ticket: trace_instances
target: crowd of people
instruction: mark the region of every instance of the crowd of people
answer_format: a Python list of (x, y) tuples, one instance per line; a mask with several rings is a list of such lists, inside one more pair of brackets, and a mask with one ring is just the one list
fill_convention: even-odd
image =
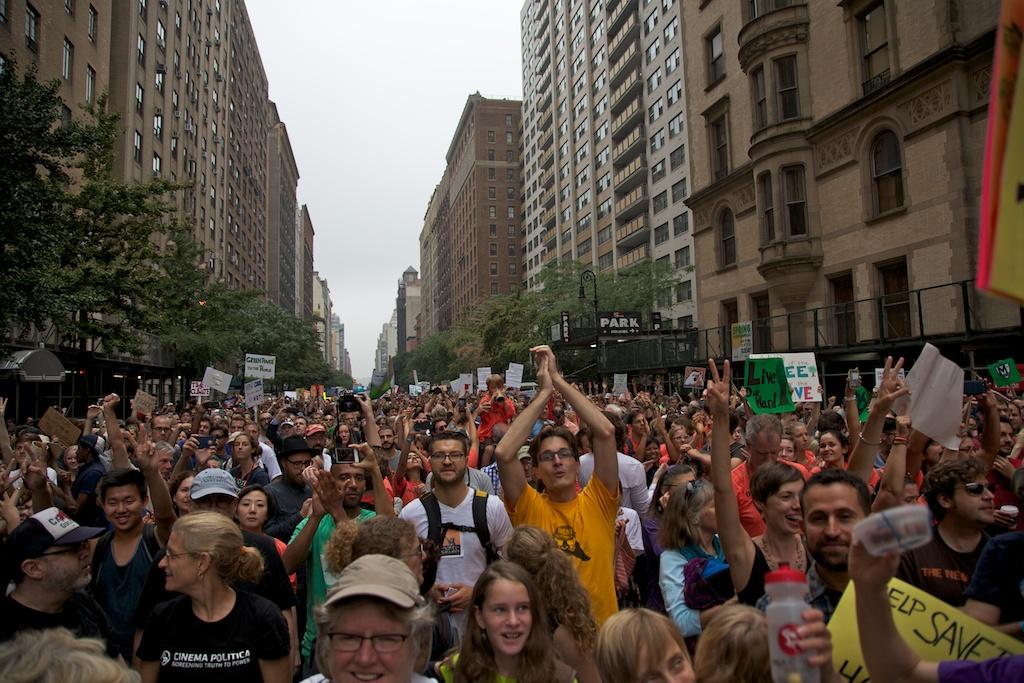
[[(903, 361), (888, 359), (863, 423), (852, 385), (841, 398), (779, 414), (758, 414), (732, 380), (731, 364), (709, 361), (707, 386), (684, 397), (656, 385), (613, 394), (592, 383), (583, 388), (561, 375), (550, 347), (533, 348), (537, 388), (532, 394), (506, 389), (501, 375), (490, 375), (484, 392), (454, 393), (446, 385), (417, 396), (391, 391), (373, 401), (363, 393), (298, 401), (275, 396), (258, 406), (190, 401), (119, 419), (120, 396), (111, 394), (88, 408), (77, 443), (61, 443), (30, 423), (0, 420), (3, 616), (0, 620), (0, 681), (211, 681), (601, 683), (772, 681), (767, 586), (780, 568), (806, 577), (806, 604), (793, 640), (794, 656), (820, 681), (838, 681), (828, 624), (851, 581), (854, 585), (863, 660), (874, 681), (1024, 681), (1024, 656), (983, 662), (923, 662), (902, 640), (891, 617), (886, 585), (895, 576), (1013, 638), (1024, 639), (1024, 429), (1021, 397), (998, 391), (964, 397), (957, 451), (921, 434), (897, 406), (910, 391), (901, 378)], [(927, 506), (934, 523), (928, 545), (876, 557), (854, 540), (853, 527), (873, 513), (905, 505)]]

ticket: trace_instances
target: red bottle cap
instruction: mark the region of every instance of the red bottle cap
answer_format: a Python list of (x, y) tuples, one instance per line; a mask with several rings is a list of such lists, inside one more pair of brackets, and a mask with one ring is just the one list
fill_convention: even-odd
[(765, 575), (765, 584), (788, 582), (801, 583), (806, 583), (806, 578), (805, 574), (793, 568), (787, 563), (781, 563), (777, 570), (770, 572)]

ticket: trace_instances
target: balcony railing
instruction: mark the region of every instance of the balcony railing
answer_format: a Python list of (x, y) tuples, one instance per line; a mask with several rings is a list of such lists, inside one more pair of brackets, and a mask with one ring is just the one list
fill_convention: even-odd
[(645, 260), (649, 258), (649, 248), (647, 244), (643, 244), (638, 247), (628, 252), (618, 259), (618, 269), (623, 269)]
[(645, 215), (639, 215), (616, 229), (615, 234), (616, 244), (622, 247), (626, 247), (636, 243), (647, 234), (647, 223)]
[(642, 140), (643, 136), (643, 129), (639, 127), (625, 139), (614, 147), (612, 154), (613, 160), (617, 159), (633, 146)]
[[(615, 174), (613, 182), (616, 191), (625, 191), (645, 178), (646, 164), (645, 158), (641, 155), (627, 166)], [(628, 178), (629, 183), (626, 182)]]
[(646, 202), (646, 187), (640, 186), (635, 189), (620, 200), (615, 203), (615, 208), (616, 216), (620, 217), (634, 209), (641, 202)]
[(620, 49), (624, 48), (630, 40), (635, 40), (639, 33), (639, 22), (635, 13), (625, 22), (615, 37), (609, 44), (608, 53), (609, 59), (616, 59), (620, 53)]
[(628, 96), (638, 94), (642, 89), (642, 78), (639, 68), (635, 68), (630, 75), (613, 93), (610, 99), (612, 112), (616, 112), (625, 108), (623, 105), (629, 101)]
[(875, 91), (880, 89), (890, 82), (891, 74), (890, 69), (886, 69), (862, 84), (864, 97)]
[(635, 122), (642, 119), (643, 108), (640, 99), (636, 99), (620, 114), (612, 119), (611, 130), (613, 138), (619, 137), (626, 125), (631, 122)]

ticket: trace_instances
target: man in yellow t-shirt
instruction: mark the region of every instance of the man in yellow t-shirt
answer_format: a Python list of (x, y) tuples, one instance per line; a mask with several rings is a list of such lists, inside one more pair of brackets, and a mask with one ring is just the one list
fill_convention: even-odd
[[(557, 369), (553, 352), (546, 345), (531, 349), (537, 361), (537, 394), (511, 425), (495, 451), (506, 506), (514, 526), (532, 525), (551, 534), (561, 549), (572, 557), (581, 581), (591, 598), (593, 613), (599, 625), (618, 610), (614, 582), (615, 524), (619, 503), (618, 465), (614, 429), (611, 423), (589, 399), (564, 379)], [(541, 494), (528, 486), (523, 469), (516, 456), (551, 396), (556, 389), (572, 406), (589, 427), (594, 454), (594, 473), (588, 485), (578, 492), (576, 486), (579, 469), (578, 454), (572, 434), (565, 427), (551, 426), (544, 427), (530, 445), (536, 475), (544, 484), (545, 493)]]

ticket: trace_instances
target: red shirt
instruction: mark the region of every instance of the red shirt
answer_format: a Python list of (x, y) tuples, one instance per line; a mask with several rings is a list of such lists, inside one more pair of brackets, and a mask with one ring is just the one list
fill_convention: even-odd
[(731, 471), (732, 484), (737, 499), (741, 524), (751, 538), (763, 535), (766, 530), (766, 525), (760, 513), (754, 505), (750, 489), (750, 476), (747, 463), (742, 463)]
[(508, 424), (513, 420), (516, 414), (516, 410), (512, 401), (507, 399), (503, 401), (494, 401), (489, 394), (485, 394), (480, 403), (480, 425), (478, 431), (478, 437), (480, 441), (490, 438), (494, 425), (502, 422)]

